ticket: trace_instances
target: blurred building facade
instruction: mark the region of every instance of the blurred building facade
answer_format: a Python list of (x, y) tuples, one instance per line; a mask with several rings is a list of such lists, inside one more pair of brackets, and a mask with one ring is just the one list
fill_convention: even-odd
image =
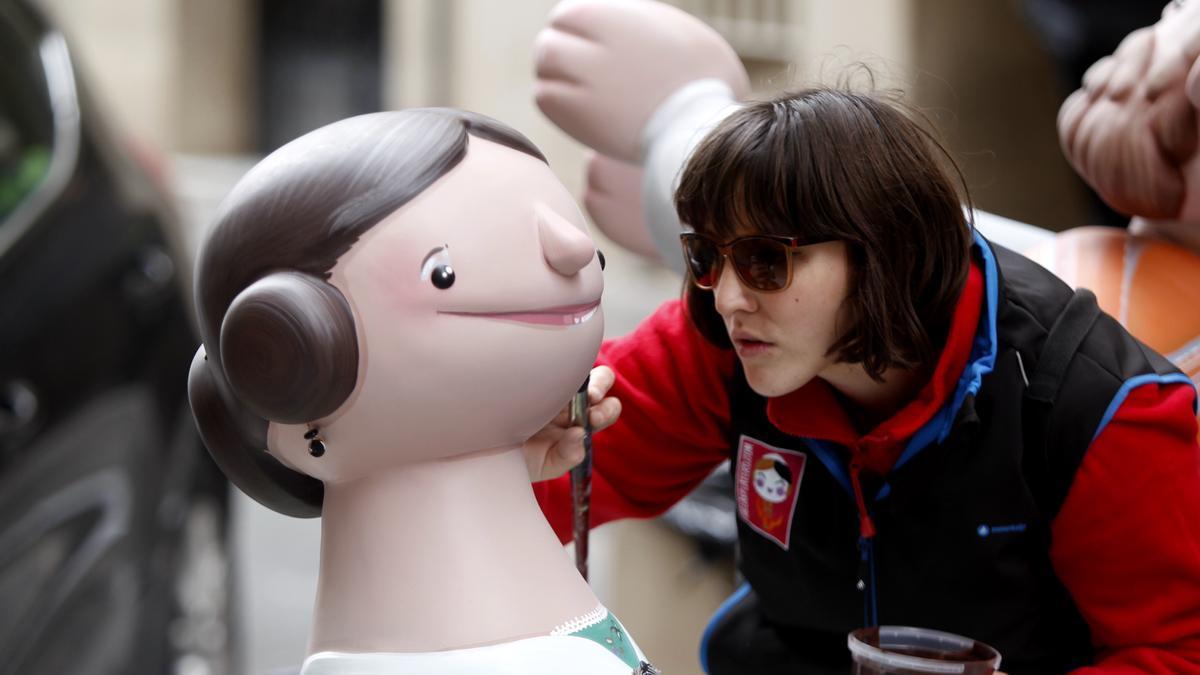
[[(289, 2), (277, 0), (42, 0), (65, 27), (100, 86), (99, 96), (132, 134), (174, 153), (256, 153), (319, 124), (375, 107), (454, 105), (494, 115), (528, 134), (543, 148), (569, 187), (579, 187), (583, 152), (540, 117), (531, 102), (532, 42), (555, 0), (365, 0)], [(976, 200), (987, 209), (1056, 230), (1086, 221), (1078, 185), (1059, 152), (1054, 125), (1056, 108), (1068, 90), (1026, 23), (1021, 3), (1005, 0), (965, 3), (949, 0), (673, 0), (719, 29), (744, 57), (760, 93), (838, 78), (847, 65), (861, 60), (874, 68), (884, 85), (903, 87), (914, 102), (930, 111), (965, 167)]]

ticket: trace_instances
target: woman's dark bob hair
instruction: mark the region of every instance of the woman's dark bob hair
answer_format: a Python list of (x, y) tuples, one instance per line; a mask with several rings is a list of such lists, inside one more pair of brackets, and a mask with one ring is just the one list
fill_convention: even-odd
[(194, 358), (189, 377), (189, 397), (200, 434), (218, 466), (242, 490), (261, 503), (284, 514), (305, 517), (319, 516), (323, 500), (322, 482), (284, 466), (266, 451), (268, 422), (298, 424), (315, 421), (337, 410), (357, 385), (359, 355), (355, 322), (346, 298), (328, 280), (331, 269), (364, 233), (429, 187), (463, 160), (471, 136), (494, 142), (546, 161), (536, 147), (518, 132), (488, 117), (458, 110), (431, 108), (362, 115), (330, 124), (288, 143), (253, 167), (226, 198), (198, 256), (195, 272), (195, 301), (202, 344)]
[[(720, 242), (753, 233), (838, 239), (846, 243), (852, 273), (846, 310), (846, 329), (829, 349), (842, 362), (861, 363), (868, 374), (879, 380), (888, 368), (924, 368), (936, 363), (968, 271), (972, 233), (962, 206), (967, 197), (960, 172), (943, 146), (897, 102), (883, 96), (819, 87), (749, 105), (728, 117), (700, 144), (684, 168), (674, 202), (682, 222)], [(713, 293), (688, 284), (685, 294), (691, 320), (708, 340), (724, 349), (731, 346), (724, 324), (715, 309)]]

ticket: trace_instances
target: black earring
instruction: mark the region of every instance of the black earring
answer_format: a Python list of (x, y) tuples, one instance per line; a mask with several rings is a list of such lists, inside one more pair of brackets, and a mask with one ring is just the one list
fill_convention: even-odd
[(319, 428), (312, 427), (304, 434), (304, 438), (309, 441), (309, 447), (310, 455), (318, 458), (324, 455), (326, 450), (326, 446), (320, 436)]

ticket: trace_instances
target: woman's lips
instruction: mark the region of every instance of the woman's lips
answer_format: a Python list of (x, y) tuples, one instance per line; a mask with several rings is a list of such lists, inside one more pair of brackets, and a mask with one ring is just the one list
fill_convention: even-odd
[(496, 319), (536, 325), (565, 326), (582, 324), (592, 318), (601, 303), (597, 300), (589, 303), (554, 307), (543, 309), (497, 312), (440, 311), (441, 314)]
[(734, 336), (732, 341), (739, 356), (746, 357), (750, 357), (762, 355), (769, 351), (774, 345), (769, 342), (763, 341), (748, 337)]

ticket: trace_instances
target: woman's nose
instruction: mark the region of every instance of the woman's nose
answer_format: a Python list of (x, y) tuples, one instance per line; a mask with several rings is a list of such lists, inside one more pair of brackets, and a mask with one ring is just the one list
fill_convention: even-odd
[(715, 308), (720, 315), (724, 317), (732, 316), (736, 311), (753, 311), (754, 303), (752, 298), (740, 281), (728, 261), (724, 261), (713, 292)]
[(563, 217), (548, 209), (539, 209), (538, 225), (540, 242), (545, 260), (558, 273), (565, 276), (575, 275), (591, 261), (596, 251), (594, 244), (588, 236)]

